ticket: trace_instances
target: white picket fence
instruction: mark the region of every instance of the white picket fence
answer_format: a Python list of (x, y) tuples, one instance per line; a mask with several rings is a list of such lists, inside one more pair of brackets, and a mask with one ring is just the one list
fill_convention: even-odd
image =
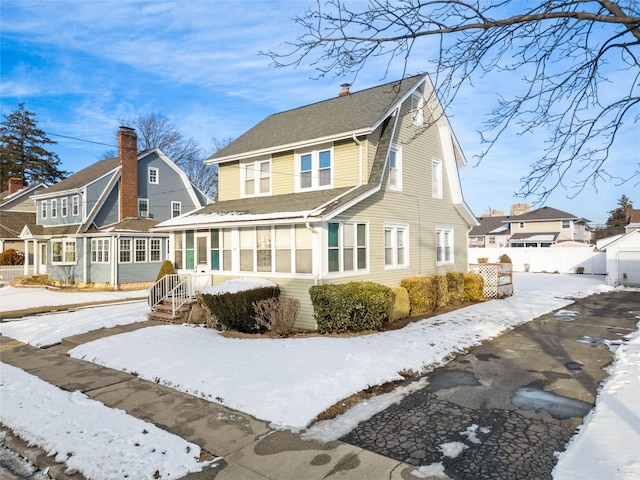
[(527, 248), (506, 247), (502, 248), (468, 248), (468, 260), (470, 264), (478, 263), (478, 258), (487, 258), (490, 263), (497, 262), (500, 255), (507, 254), (512, 261), (513, 271), (520, 272), (528, 271), (532, 272), (565, 273), (578, 273), (581, 266), (584, 274), (606, 274), (606, 254), (602, 252), (597, 252), (592, 248), (587, 247), (565, 248)]

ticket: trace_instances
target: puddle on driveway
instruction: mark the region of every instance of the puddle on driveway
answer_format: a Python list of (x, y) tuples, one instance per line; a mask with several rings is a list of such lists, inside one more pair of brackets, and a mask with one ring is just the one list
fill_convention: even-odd
[(429, 386), (431, 390), (435, 392), (439, 390), (454, 388), (460, 386), (477, 386), (481, 385), (473, 372), (458, 370), (441, 370), (429, 377)]
[(564, 309), (558, 311), (554, 313), (554, 317), (556, 320), (563, 321), (574, 321), (576, 318), (579, 312), (571, 310), (564, 310)]
[(541, 409), (546, 411), (553, 417), (557, 419), (566, 419), (574, 417), (584, 417), (591, 409), (593, 405), (587, 402), (555, 394), (530, 385), (518, 388), (511, 394), (511, 403), (518, 408), (524, 410), (537, 410)]
[(582, 366), (580, 363), (571, 361), (565, 364), (566, 368), (572, 371), (578, 371), (582, 370)]

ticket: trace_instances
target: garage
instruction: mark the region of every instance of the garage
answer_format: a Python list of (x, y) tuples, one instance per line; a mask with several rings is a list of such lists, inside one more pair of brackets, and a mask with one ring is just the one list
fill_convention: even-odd
[(607, 279), (607, 284), (614, 286), (621, 285), (629, 287), (640, 287), (640, 230), (633, 230), (609, 244), (603, 249), (606, 253)]

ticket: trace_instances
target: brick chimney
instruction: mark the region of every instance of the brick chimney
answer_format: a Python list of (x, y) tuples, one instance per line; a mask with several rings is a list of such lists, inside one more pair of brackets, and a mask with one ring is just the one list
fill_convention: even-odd
[(8, 179), (8, 189), (9, 195), (13, 194), (20, 190), (24, 187), (24, 183), (22, 179), (13, 177)]
[(341, 84), (342, 89), (339, 94), (339, 97), (350, 95), (350, 92), (349, 87), (352, 86), (348, 83), (343, 83), (345, 84)]
[(133, 128), (121, 126), (118, 132), (118, 156), (121, 167), (121, 173), (119, 194), (120, 212), (120, 220), (127, 218), (138, 218), (138, 179), (137, 142), (137, 136)]

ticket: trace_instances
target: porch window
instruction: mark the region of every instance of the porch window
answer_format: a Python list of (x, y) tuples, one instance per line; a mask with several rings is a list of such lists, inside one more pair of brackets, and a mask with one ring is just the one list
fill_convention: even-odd
[(174, 237), (175, 244), (174, 245), (174, 254), (175, 264), (177, 269), (183, 269), (183, 233), (181, 232), (175, 234)]
[(367, 268), (367, 247), (366, 224), (346, 223), (328, 223), (328, 272), (342, 272), (362, 270)]
[(436, 265), (451, 264), (454, 262), (453, 255), (453, 228), (436, 228)]
[(185, 232), (185, 269), (195, 269), (195, 262), (194, 239), (194, 230), (190, 230)]
[(295, 225), (295, 269), (296, 273), (313, 273), (313, 249), (312, 251), (313, 239), (312, 232), (303, 225)]
[(119, 241), (119, 263), (130, 263), (132, 259), (131, 254), (131, 239), (125, 239), (121, 238)]
[(385, 253), (384, 257), (385, 261), (385, 268), (404, 267), (408, 265), (407, 245), (408, 231), (408, 226), (403, 225), (401, 226), (385, 226), (384, 238), (385, 248)]
[(147, 239), (145, 238), (143, 239), (135, 239), (135, 247), (134, 262), (147, 262)]
[(292, 231), (289, 227), (283, 226), (275, 226), (275, 258), (276, 272), (287, 273), (291, 273), (292, 257)]
[(76, 243), (75, 239), (57, 239), (51, 241), (52, 245), (52, 264), (75, 264), (76, 260)]
[(389, 154), (389, 187), (391, 190), (402, 191), (402, 168), (401, 147), (397, 145), (392, 145)]
[(101, 239), (91, 239), (91, 259), (92, 263), (109, 263), (110, 239), (106, 238)]
[(256, 248), (257, 272), (272, 272), (272, 236), (271, 227), (256, 227)]
[(327, 188), (332, 186), (332, 162), (333, 152), (331, 148), (326, 148), (302, 153), (297, 156), (297, 173), (298, 177), (297, 186), (297, 190), (306, 190), (318, 188)]
[(244, 196), (264, 195), (270, 193), (271, 179), (271, 164), (270, 160), (262, 160), (243, 164), (244, 190)]
[(67, 217), (68, 213), (68, 199), (65, 197), (61, 199), (61, 217)]
[(211, 248), (210, 256), (211, 254), (210, 264), (211, 270), (220, 270), (220, 232), (217, 228), (210, 231), (210, 250)]
[(154, 238), (149, 240), (149, 262), (157, 262), (161, 261), (161, 239), (156, 239)]
[(222, 229), (222, 271), (232, 271), (232, 229)]
[(239, 228), (239, 243), (240, 265), (240, 271), (253, 272), (254, 270), (254, 235), (253, 228)]
[(74, 195), (72, 198), (72, 215), (74, 216), (78, 216), (79, 214), (79, 195)]

